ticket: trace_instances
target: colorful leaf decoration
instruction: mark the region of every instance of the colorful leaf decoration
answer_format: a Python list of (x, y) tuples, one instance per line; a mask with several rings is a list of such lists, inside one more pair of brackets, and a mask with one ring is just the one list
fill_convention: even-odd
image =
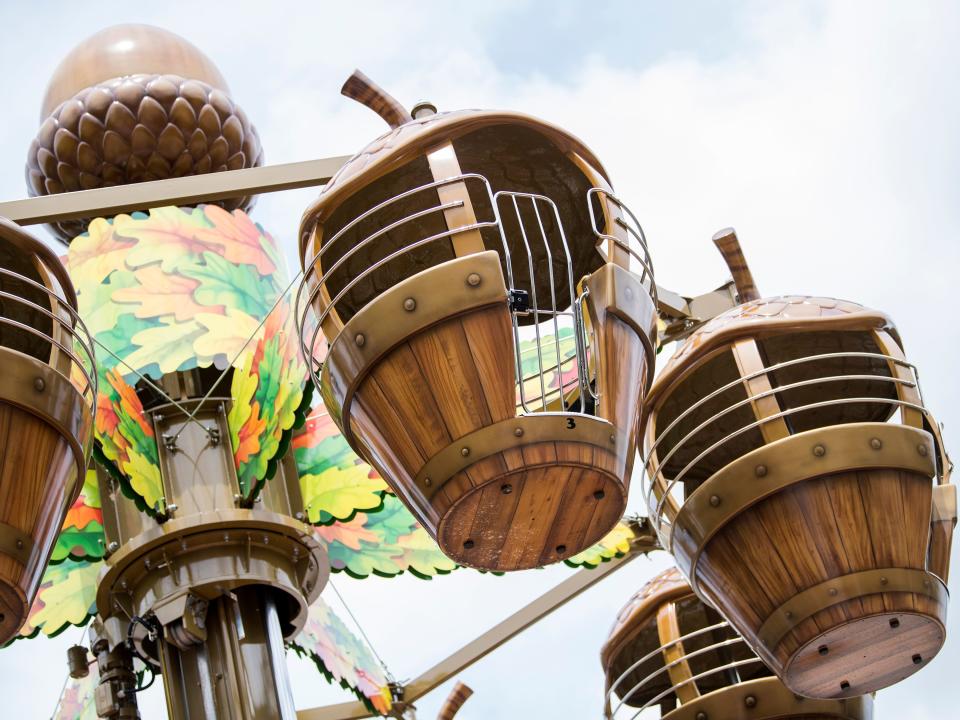
[(305, 508), (311, 523), (325, 525), (337, 521), (350, 522), (358, 511), (375, 512), (382, 506), (387, 487), (375, 470), (365, 463), (354, 453), (325, 409), (318, 397), (302, 429), (295, 432), (292, 443), (300, 480)]
[(299, 656), (311, 658), (329, 682), (336, 682), (346, 689), (352, 690), (371, 712), (386, 716), (392, 706), (392, 698), (385, 672), (368, 646), (359, 638), (352, 633), (321, 597), (310, 606), (304, 630), (293, 639), (292, 646)]
[(166, 373), (214, 366), (221, 369), (233, 368), (234, 410), (228, 419), (242, 494), (251, 499), (263, 482), (271, 476), (302, 410), (307, 373), (296, 337), (286, 276), (279, 264), (280, 253), (274, 240), (240, 211), (230, 213), (214, 205), (186, 209), (167, 207), (93, 222), (71, 245), (66, 261), (78, 293), (80, 312), (98, 343), (97, 352), (101, 386), (96, 427), (98, 454), (141, 508), (152, 513), (164, 511), (155, 436), (134, 389), (143, 375), (157, 378)]
[(637, 535), (629, 524), (621, 522), (616, 525), (614, 529), (597, 543), (578, 554), (564, 561), (570, 567), (578, 567), (595, 568), (602, 563), (627, 554), (630, 549), (630, 541)]
[(357, 512), (351, 521), (316, 527), (315, 533), (327, 548), (331, 569), (336, 572), (342, 571), (355, 578), (362, 579), (374, 574), (384, 577), (393, 577), (407, 571), (425, 580), (440, 574), (447, 574), (459, 566), (443, 554), (435, 542), (395, 496), (388, 494), (383, 497), (383, 509), (370, 514)]
[(96, 470), (87, 470), (84, 484), (78, 497), (69, 510), (50, 559), (50, 563), (58, 563), (68, 558), (77, 561), (90, 561), (102, 559), (105, 551), (103, 521)]
[(99, 673), (97, 664), (94, 660), (89, 667), (89, 672), (86, 677), (79, 679), (68, 678), (67, 682), (63, 689), (56, 711), (51, 720), (99, 720), (96, 711), (94, 692), (98, 683)]
[(91, 562), (66, 559), (59, 563), (49, 565), (42, 579), (39, 591), (18, 637), (23, 638), (33, 637), (40, 632), (49, 637), (54, 637), (70, 626), (83, 626), (96, 611), (97, 578), (104, 561)]

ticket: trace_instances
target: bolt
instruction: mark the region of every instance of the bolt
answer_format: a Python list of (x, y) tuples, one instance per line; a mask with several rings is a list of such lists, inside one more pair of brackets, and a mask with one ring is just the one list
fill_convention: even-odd
[(417, 304), (415, 299), (411, 297), (404, 299), (403, 306), (406, 311), (411, 312), (415, 310)]
[(884, 586), (886, 586), (888, 583), (888, 579), (885, 577), (881, 577), (880, 580), (880, 584)]
[(566, 552), (567, 549), (565, 544), (560, 544), (556, 546), (556, 551), (558, 554), (562, 554)]
[(303, 521), (305, 518), (305, 513), (301, 511), (297, 511), (294, 516), (298, 521)]
[(712, 495), (709, 500), (710, 505), (715, 508), (721, 504), (721, 498), (717, 495)]
[(609, 437), (609, 441), (612, 443), (614, 443), (616, 442), (616, 438), (614, 434), (611, 434)]
[(925, 457), (928, 453), (928, 449), (926, 445), (922, 444), (921, 444), (917, 446), (917, 450), (920, 455)]
[(481, 284), (481, 276), (477, 273), (470, 273), (467, 277), (466, 281), (469, 286), (475, 287)]
[(430, 487), (432, 485), (432, 481), (431, 478), (428, 477), (424, 479), (424, 483), (426, 487)]
[(172, 513), (177, 511), (178, 509), (178, 505), (174, 503), (170, 503), (172, 504), (167, 505), (167, 508), (168, 512)]
[(793, 618), (794, 616), (793, 612), (789, 610), (785, 612), (785, 618), (789, 620)]
[(593, 495), (594, 499), (598, 500), (602, 500), (605, 496), (605, 492), (602, 490), (598, 490), (593, 493)]
[(473, 540), (469, 539), (463, 542), (463, 548), (467, 550), (469, 550), (473, 548), (475, 544)]
[(695, 720), (708, 720), (708, 717), (706, 713), (701, 711), (696, 714)]
[(467, 447), (463, 447), (460, 452), (463, 457), (467, 457), (470, 453), (470, 449)]
[(365, 336), (362, 334), (357, 334), (355, 338), (355, 342), (358, 347), (360, 347), (364, 346), (365, 342)]
[(889, 624), (892, 629), (896, 629), (900, 627), (900, 622), (898, 618), (894, 618), (889, 621)]
[(118, 550), (119, 546), (118, 542), (114, 541), (111, 541), (107, 547), (107, 548), (110, 553), (114, 553)]
[(912, 656), (912, 658), (913, 664), (918, 665), (922, 663), (922, 657), (920, 654), (916, 654)]
[(42, 377), (36, 377), (33, 382), (33, 386), (36, 392), (43, 392), (46, 386), (45, 381)]
[(516, 427), (514, 431), (514, 435), (517, 437), (522, 437), (524, 433), (524, 429), (520, 427)]
[(752, 708), (756, 706), (757, 702), (756, 698), (752, 695), (748, 695), (744, 700), (745, 706), (748, 708)]
[(762, 477), (766, 476), (768, 472), (768, 468), (765, 465), (761, 464), (755, 467), (755, 475), (758, 477)]
[(814, 446), (813, 451), (814, 456), (818, 457), (822, 457), (825, 455), (826, 451), (825, 447), (821, 444), (819, 444)]
[(882, 441), (878, 438), (872, 438), (870, 441), (870, 445), (872, 449), (876, 450), (880, 450), (882, 447)]
[(847, 691), (850, 687), (850, 683), (845, 680), (840, 683), (840, 687), (842, 691)]
[(21, 550), (24, 548), (24, 544), (22, 540), (21, 539), (17, 539), (15, 544), (17, 549)]
[(839, 591), (835, 588), (831, 588), (828, 590), (828, 594), (832, 597), (833, 597), (837, 596), (838, 592)]
[(819, 655), (824, 656), (826, 656), (829, 652), (829, 648), (825, 645), (821, 645), (818, 649), (818, 651)]
[(502, 494), (507, 495), (511, 494), (513, 490), (512, 485), (508, 483), (504, 483), (500, 489)]

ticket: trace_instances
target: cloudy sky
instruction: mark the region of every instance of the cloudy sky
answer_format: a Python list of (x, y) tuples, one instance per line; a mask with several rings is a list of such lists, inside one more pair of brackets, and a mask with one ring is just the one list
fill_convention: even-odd
[[(709, 240), (715, 229), (736, 226), (762, 293), (827, 293), (886, 310), (899, 324), (910, 358), (920, 366), (927, 401), (944, 421), (947, 440), (960, 455), (957, 304), (960, 128), (960, 5), (934, 2), (627, 2), (341, 3), (229, 2), (97, 3), (5, 2), (1, 6), (4, 117), (0, 127), (0, 200), (25, 196), (22, 169), (47, 80), (64, 52), (106, 24), (135, 21), (156, 24), (184, 35), (214, 58), (261, 135), (269, 164), (352, 153), (385, 128), (374, 114), (337, 94), (352, 68), (359, 67), (407, 104), (426, 97), (443, 109), (497, 107), (526, 111), (567, 127), (591, 145), (646, 228), (661, 284), (688, 295), (706, 291), (725, 279), (725, 269)], [(633, 563), (463, 674), (476, 693), (460, 715), (470, 718), (600, 718), (602, 678), (597, 654), (619, 606), (668, 559), (662, 556)], [(336, 578), (335, 582), (396, 677), (409, 679), (569, 574), (563, 567), (495, 579), (465, 571), (434, 581)], [(36, 639), (0, 652), (0, 698), (19, 718), (49, 718), (65, 675), (64, 649), (81, 635), (73, 629), (57, 640)], [(955, 673), (960, 661), (960, 608), (953, 608), (949, 645), (927, 669), (877, 697), (877, 718), (952, 717), (956, 708)], [(292, 264), (298, 218), (315, 191), (296, 191), (262, 198), (253, 216), (285, 244)], [(307, 663), (290, 658), (297, 707), (349, 700), (346, 692), (328, 686)], [(166, 717), (161, 691), (145, 695), (142, 712), (147, 720)], [(447, 687), (420, 702), (421, 718), (434, 718)], [(634, 492), (631, 507), (640, 510), (640, 492)]]

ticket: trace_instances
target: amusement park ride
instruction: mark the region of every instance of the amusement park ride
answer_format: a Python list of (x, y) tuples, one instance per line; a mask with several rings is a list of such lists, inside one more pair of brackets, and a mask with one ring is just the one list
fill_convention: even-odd
[[(266, 167), (258, 136), (212, 61), (181, 37), (147, 26), (117, 26), (94, 35), (68, 54), (50, 82), (27, 165), (28, 200), (0, 204), (0, 407), (0, 634), (5, 642), (89, 624), (88, 643), (68, 651), (69, 674), (56, 718), (138, 718), (137, 693), (160, 676), (171, 719), (414, 717), (414, 701), (637, 555), (667, 550), (679, 566), (650, 581), (621, 612), (600, 655), (608, 685), (597, 715), (680, 719), (871, 718), (874, 693), (924, 668), (944, 644), (950, 545), (957, 514), (950, 462), (891, 319), (852, 302), (807, 296), (760, 297), (732, 229), (714, 236), (734, 279), (714, 292), (688, 299), (657, 286), (644, 233), (590, 149), (561, 128), (516, 112), (440, 111), (424, 101), (409, 110), (357, 71), (342, 92), (378, 113), (391, 128), (355, 156)], [(322, 599), (330, 572), (435, 575), (463, 566), (500, 573), (561, 562), (583, 569), (409, 684), (397, 685)], [(298, 243), (304, 272), (288, 279), (277, 243), (246, 216), (259, 193), (323, 184), (323, 192), (304, 214)], [(295, 711), (284, 661), (286, 646), (312, 658), (325, 675), (357, 693), (358, 703)], [(640, 475), (649, 517), (624, 518), (633, 473)], [(65, 246), (63, 260), (21, 227), (43, 222)], [(451, 719), (471, 692), (459, 684), (439, 716)], [(656, 353), (671, 341), (681, 343), (654, 379)]]

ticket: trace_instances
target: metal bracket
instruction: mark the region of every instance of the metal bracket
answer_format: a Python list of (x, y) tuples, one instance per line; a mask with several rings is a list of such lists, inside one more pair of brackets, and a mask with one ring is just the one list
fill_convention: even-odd
[(0, 552), (8, 555), (14, 558), (22, 565), (27, 565), (33, 550), (34, 542), (32, 538), (11, 525), (4, 523), (0, 523)]

